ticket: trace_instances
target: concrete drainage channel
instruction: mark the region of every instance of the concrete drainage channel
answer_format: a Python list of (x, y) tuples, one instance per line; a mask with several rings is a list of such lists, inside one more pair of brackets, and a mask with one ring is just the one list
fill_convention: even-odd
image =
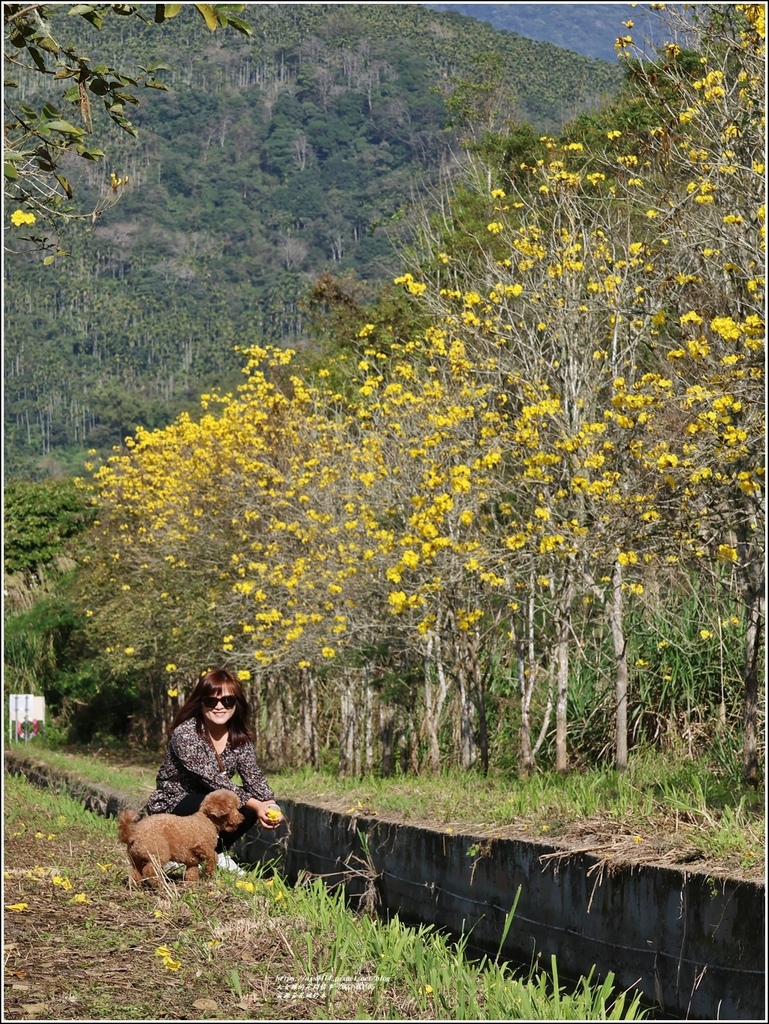
[[(353, 902), (376, 895), (380, 912), (471, 935), (474, 947), (496, 953), (507, 914), (520, 887), (520, 897), (501, 957), (526, 964), (538, 955), (544, 968), (554, 954), (562, 977), (586, 976), (594, 964), (597, 977), (613, 972), (620, 988), (640, 989), (649, 1003), (663, 1008), (666, 1019), (765, 1021), (765, 888), (757, 884), (662, 868), (616, 866), (610, 873), (596, 858), (584, 853), (558, 857), (557, 846), (504, 839), (487, 840), (331, 811), (287, 799), (280, 802), (291, 827), (267, 838), (256, 832), (243, 839), (237, 852), (242, 863), (274, 862), (291, 883), (303, 872), (322, 876), (328, 885), (344, 883)], [(68, 793), (94, 812), (113, 817), (128, 802), (122, 795), (55, 771), (45, 764), (6, 751), (6, 771), (25, 775), (33, 784)]]

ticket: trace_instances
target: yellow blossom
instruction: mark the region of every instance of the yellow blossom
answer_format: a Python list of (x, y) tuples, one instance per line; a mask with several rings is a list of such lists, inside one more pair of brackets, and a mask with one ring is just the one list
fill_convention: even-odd
[(11, 221), (15, 226), (30, 225), (36, 223), (36, 217), (34, 213), (18, 209), (11, 214)]

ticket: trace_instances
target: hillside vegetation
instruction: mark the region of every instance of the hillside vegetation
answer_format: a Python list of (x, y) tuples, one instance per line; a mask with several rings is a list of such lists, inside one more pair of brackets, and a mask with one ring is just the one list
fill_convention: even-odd
[[(95, 134), (109, 155), (83, 172), (72, 166), (74, 189), (96, 204), (111, 193), (110, 175), (129, 180), (118, 203), (85, 228), (78, 223), (62, 234), (62, 246), (72, 254), (49, 267), (9, 253), (5, 265), (6, 339), (6, 475), (17, 478), (80, 470), (85, 449), (108, 451), (139, 425), (159, 427), (214, 384), (233, 386), (241, 378), (234, 346), (262, 342), (304, 347), (313, 341), (313, 323), (307, 300), (312, 285), (325, 271), (366, 281), (365, 293), (398, 270), (397, 247), (414, 233), (410, 203), (419, 192), (450, 179), (464, 160), (455, 130), (448, 129), (446, 101), (460, 79), (478, 76), (490, 52), (505, 70), (495, 101), (502, 120), (520, 116), (547, 131), (616, 90), (619, 78), (616, 67), (502, 33), (468, 19), (411, 5), (258, 5), (248, 6), (253, 38), (219, 32), (212, 36), (197, 22), (181, 17), (161, 26), (107, 17), (100, 31), (54, 10), (51, 25), (99, 59), (135, 74), (138, 66), (161, 61), (168, 90), (138, 92), (138, 140), (122, 134), (94, 109)], [(41, 83), (32, 73), (20, 78), (20, 99), (33, 103)]]

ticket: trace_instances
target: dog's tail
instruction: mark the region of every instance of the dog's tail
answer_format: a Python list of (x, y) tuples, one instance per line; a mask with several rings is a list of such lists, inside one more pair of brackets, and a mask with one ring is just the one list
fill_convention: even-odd
[(130, 840), (133, 830), (133, 823), (137, 816), (136, 810), (127, 809), (120, 813), (117, 820), (118, 828), (118, 840), (127, 845)]

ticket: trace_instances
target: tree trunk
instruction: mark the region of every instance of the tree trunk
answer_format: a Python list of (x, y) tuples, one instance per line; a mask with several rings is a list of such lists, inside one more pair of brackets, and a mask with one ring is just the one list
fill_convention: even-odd
[(616, 697), (615, 718), (615, 768), (622, 773), (627, 767), (628, 741), (628, 681), (627, 648), (623, 627), (623, 608), (622, 567), (618, 560), (614, 562), (612, 580), (612, 592), (609, 610), (609, 614), (613, 643), (615, 662), (615, 693)]
[(353, 773), (355, 769), (356, 726), (355, 715), (355, 696), (354, 675), (348, 671), (344, 673), (341, 686), (340, 701), (340, 727), (338, 773), (341, 778)]
[(457, 661), (457, 678), (459, 689), (459, 733), (461, 766), (465, 771), (472, 767), (475, 762), (477, 755), (474, 733), (474, 711), (473, 702), (469, 691), (467, 673), (461, 657)]
[(382, 751), (381, 771), (384, 777), (392, 776), (394, 769), (394, 727), (395, 711), (391, 705), (380, 704), (379, 711), (379, 728)]
[(526, 637), (516, 638), (515, 631), (515, 620), (511, 621), (516, 655), (521, 714), (520, 736), (519, 775), (525, 778), (532, 774), (535, 764), (531, 733), (531, 705), (536, 677), (534, 638), (534, 580), (532, 575), (530, 583), (526, 625)]
[[(424, 734), (426, 740), (428, 765), (431, 772), (436, 773), (440, 770), (440, 754), (439, 737), (441, 714), (449, 689), (442, 658), (441, 642), (438, 633), (434, 631), (430, 635), (424, 660), (425, 692)], [(437, 691), (433, 687), (431, 656), (433, 650), (435, 671), (437, 679)]]
[(763, 643), (765, 606), (764, 587), (765, 582), (763, 558), (758, 546), (749, 539), (740, 545), (745, 583), (744, 587), (746, 626), (744, 679), (744, 727), (742, 781), (756, 790), (760, 782), (758, 758), (758, 714), (759, 668)]
[(319, 769), (319, 755), (317, 709), (317, 697), (316, 680), (310, 668), (300, 669), (301, 702), (302, 714), (302, 758), (305, 764), (309, 764), (315, 771)]
[(573, 585), (567, 572), (562, 583), (562, 590), (556, 601), (555, 646), (556, 686), (556, 770), (565, 774), (569, 769), (567, 742), (569, 650), (569, 639), (571, 623), (571, 608), (573, 592)]
[(277, 768), (282, 766), (283, 709), (279, 682), (271, 672), (266, 678), (266, 706), (268, 718), (264, 732), (265, 759), (269, 767)]
[(488, 774), (489, 763), (488, 740), (483, 674), (481, 670), (478, 650), (480, 645), (480, 637), (476, 631), (473, 641), (465, 634), (466, 647), (469, 660), (471, 674), (474, 690), (478, 721), (478, 741), (477, 745), (480, 753), (481, 764), (484, 775)]

